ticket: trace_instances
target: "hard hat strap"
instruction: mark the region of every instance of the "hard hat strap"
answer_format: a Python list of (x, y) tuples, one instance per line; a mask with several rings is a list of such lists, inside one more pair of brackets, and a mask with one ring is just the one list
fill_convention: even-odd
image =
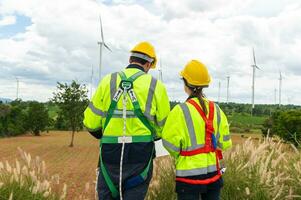
[(140, 58), (145, 60), (151, 63), (155, 60), (154, 59), (144, 54), (136, 52), (133, 52), (132, 51), (131, 56)]

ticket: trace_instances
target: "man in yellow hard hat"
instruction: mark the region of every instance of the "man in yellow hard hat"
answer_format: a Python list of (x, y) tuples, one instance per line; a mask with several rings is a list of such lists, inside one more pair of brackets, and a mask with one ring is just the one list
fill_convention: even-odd
[(144, 200), (152, 174), (153, 165), (152, 161), (155, 156), (154, 140), (160, 139), (162, 130), (170, 109), (168, 97), (164, 85), (147, 73), (151, 68), (155, 68), (157, 60), (154, 48), (149, 42), (141, 42), (132, 49), (128, 65), (125, 70), (107, 75), (101, 81), (91, 101), (84, 114), (84, 124), (91, 134), (100, 140), (100, 146), (99, 171), (97, 187), (98, 197), (102, 200), (113, 199)]

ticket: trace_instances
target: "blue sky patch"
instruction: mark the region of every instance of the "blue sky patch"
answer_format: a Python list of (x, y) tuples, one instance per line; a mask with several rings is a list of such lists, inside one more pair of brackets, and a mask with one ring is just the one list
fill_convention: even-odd
[[(0, 26), (0, 38), (8, 38), (13, 36), (19, 33), (25, 32), (26, 27), (31, 25), (32, 23), (31, 19), (29, 17), (22, 15), (15, 15), (16, 17), (16, 23), (11, 25), (4, 26)], [(0, 15), (0, 18), (4, 17)]]

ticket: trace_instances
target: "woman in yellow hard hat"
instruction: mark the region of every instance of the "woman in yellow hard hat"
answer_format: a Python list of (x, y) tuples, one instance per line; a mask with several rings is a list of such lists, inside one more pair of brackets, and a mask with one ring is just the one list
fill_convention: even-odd
[(232, 146), (232, 142), (229, 133), (229, 127), (226, 116), (220, 108), (214, 102), (207, 99), (203, 93), (203, 89), (209, 86), (211, 79), (206, 66), (202, 63), (196, 60), (191, 60), (180, 73), (184, 83), (184, 90), (187, 94), (188, 98), (185, 103), (176, 105), (171, 112), (168, 117), (162, 133), (163, 145), (175, 159), (176, 171), (176, 190), (179, 200), (193, 200), (198, 199), (207, 200), (215, 200), (219, 199), (221, 189), (223, 185), (223, 181), (221, 176), (225, 169), (221, 166), (222, 150), (226, 150)]

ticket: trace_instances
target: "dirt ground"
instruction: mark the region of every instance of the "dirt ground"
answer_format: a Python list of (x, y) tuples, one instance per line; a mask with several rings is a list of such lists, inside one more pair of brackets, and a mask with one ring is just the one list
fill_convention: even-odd
[[(93, 190), (95, 178), (95, 171), (98, 160), (98, 140), (94, 139), (88, 132), (79, 132), (75, 134), (74, 147), (69, 147), (71, 136), (71, 132), (59, 131), (55, 131), (48, 133), (44, 133), (39, 137), (28, 135), (11, 138), (0, 139), (0, 161), (5, 161), (14, 162), (15, 159), (19, 157), (17, 149), (19, 147), (32, 155), (32, 157), (38, 156), (46, 162), (47, 171), (52, 175), (59, 174), (61, 182), (67, 183), (68, 188), (68, 199), (75, 199), (82, 195), (83, 195), (89, 199), (94, 199), (94, 195)], [(232, 134), (232, 139), (234, 144), (242, 143), (250, 134), (244, 134), (243, 138), (240, 134)], [(90, 192), (85, 192), (87, 183), (89, 182)], [(251, 137), (260, 138), (260, 136), (252, 134)]]

